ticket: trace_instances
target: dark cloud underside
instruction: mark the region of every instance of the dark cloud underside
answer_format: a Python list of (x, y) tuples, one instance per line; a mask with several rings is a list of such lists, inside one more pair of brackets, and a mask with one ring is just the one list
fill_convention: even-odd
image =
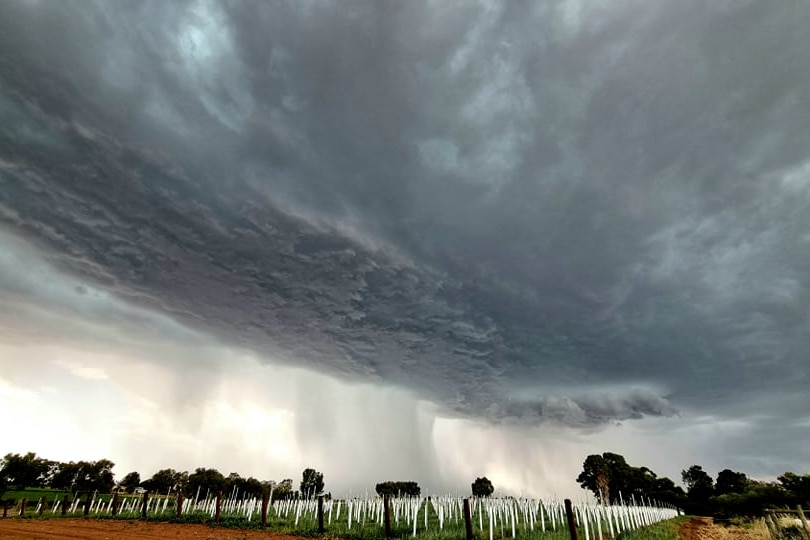
[[(461, 414), (522, 422), (554, 420), (579, 426), (674, 412), (684, 406), (730, 417), (746, 396), (785, 392), (807, 409), (810, 245), (810, 160), (806, 138), (810, 124), (810, 7), (803, 1), (778, 2), (677, 2), (445, 4), (424, 2), (324, 3), (2, 2), (0, 12), (0, 226), (41, 246), (58, 268), (224, 340), (319, 370), (402, 385)], [(776, 402), (774, 414), (789, 414)]]

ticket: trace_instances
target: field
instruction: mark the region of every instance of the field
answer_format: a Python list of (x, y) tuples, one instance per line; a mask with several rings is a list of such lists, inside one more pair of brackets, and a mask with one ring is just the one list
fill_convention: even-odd
[[(483, 540), (510, 538), (517, 540), (565, 540), (569, 537), (562, 502), (535, 499), (495, 498), (480, 499), (472, 498), (470, 504), (474, 534)], [(456, 497), (431, 497), (427, 498), (392, 498), (389, 507), (392, 536), (396, 538), (416, 538), (427, 540), (447, 540), (465, 538), (463, 499)], [(209, 497), (193, 497), (183, 502), (182, 517), (176, 518), (176, 499), (172, 496), (155, 496), (148, 498), (147, 523), (168, 522), (207, 525), (245, 530), (261, 530), (261, 501), (254, 498), (240, 498), (234, 493), (221, 501), (220, 522), (216, 523), (216, 499)], [(674, 517), (678, 513), (674, 509), (651, 506), (603, 506), (586, 503), (574, 504), (580, 539), (614, 538), (621, 533)], [(326, 536), (365, 540), (384, 538), (384, 506), (381, 498), (356, 498), (352, 499), (325, 501), (323, 511)], [(295, 536), (312, 536), (317, 534), (317, 502), (310, 500), (275, 501), (268, 509), (266, 530), (279, 534)], [(35, 523), (67, 523), (84, 514), (84, 499), (69, 502), (65, 508), (66, 518), (62, 517), (62, 493), (48, 490), (28, 490), (6, 496), (29, 499), (24, 517)], [(119, 499), (119, 510), (117, 516), (111, 516), (112, 500), (111, 495), (101, 495), (90, 500), (89, 515), (105, 522), (130, 523), (141, 515), (143, 499), (136, 496), (124, 496)], [(19, 504), (8, 512), (10, 516), (19, 516)], [(39, 506), (38, 498), (46, 496), (46, 505)]]
[(260, 539), (287, 540), (297, 539), (277, 533), (218, 528), (201, 525), (158, 523), (127, 520), (103, 520), (72, 518), (59, 519), (0, 519), (0, 538), (7, 540), (30, 540), (34, 539), (67, 540), (85, 539), (92, 540), (114, 539), (119, 540), (161, 540), (169, 538), (177, 540), (255, 540)]

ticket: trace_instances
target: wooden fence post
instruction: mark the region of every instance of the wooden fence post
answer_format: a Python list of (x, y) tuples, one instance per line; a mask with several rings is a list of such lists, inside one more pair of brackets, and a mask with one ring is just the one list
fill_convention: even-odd
[(92, 493), (88, 491), (84, 504), (83, 514), (85, 517), (89, 516), (89, 513), (92, 500)]
[(807, 520), (802, 508), (801, 505), (797, 505), (796, 509), (799, 517), (802, 524), (802, 532), (805, 539), (810, 539), (810, 527)]
[(184, 499), (182, 490), (177, 492), (176, 501), (176, 518), (179, 519), (182, 517), (182, 513), (183, 509), (182, 510)]
[(149, 491), (147, 490), (148, 491), (144, 491), (143, 495), (141, 511), (141, 519), (146, 520), (147, 518), (147, 513), (149, 498)]
[(40, 499), (38, 509), (36, 514), (40, 516), (43, 515), (44, 509), (47, 503), (46, 497), (42, 496)]
[(473, 531), (471, 511), (469, 498), (463, 498), (463, 511), (465, 524), (466, 540), (473, 540)]
[(9, 504), (7, 501), (3, 503), (3, 518), (5, 518), (7, 517)]
[(324, 522), (323, 505), (323, 495), (318, 495), (317, 500), (317, 505), (318, 527), (318, 532), (321, 533), (325, 532)]
[(578, 540), (578, 534), (571, 501), (569, 498), (564, 500), (565, 509), (570, 536), (572, 540)]
[(111, 515), (115, 517), (118, 513), (119, 505), (119, 493), (117, 490), (113, 495), (111, 507)]
[(262, 492), (261, 520), (261, 526), (266, 528), (269, 500), (269, 490), (265, 487)]
[(772, 539), (776, 540), (781, 537), (778, 525), (773, 518), (772, 513), (766, 510), (764, 518), (767, 527), (769, 532)]
[(66, 516), (67, 512), (69, 497), (67, 493), (66, 492), (63, 496), (61, 511), (61, 516)]
[(218, 491), (216, 495), (215, 521), (218, 524), (221, 520), (221, 508), (222, 492)]
[(26, 509), (27, 499), (22, 497), (20, 505), (19, 516), (23, 516), (25, 512)]

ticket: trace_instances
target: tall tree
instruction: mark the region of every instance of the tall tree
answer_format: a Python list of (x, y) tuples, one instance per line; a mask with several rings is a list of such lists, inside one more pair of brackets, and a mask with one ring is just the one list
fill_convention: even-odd
[(583, 470), (576, 480), (582, 487), (591, 490), (598, 499), (606, 503), (624, 498), (629, 498), (635, 495), (640, 496), (646, 494), (647, 489), (655, 478), (655, 474), (645, 467), (638, 468), (630, 466), (622, 455), (606, 452), (601, 455), (589, 455), (583, 464)]
[(119, 483), (119, 487), (124, 490), (125, 493), (131, 493), (141, 484), (141, 480), (140, 475), (137, 471), (133, 471), (124, 476), (123, 480)]
[(413, 481), (387, 481), (376, 484), (375, 489), (379, 496), (389, 495), (390, 496), (419, 496), (421, 493), (421, 489), (417, 483)]
[(302, 480), (300, 484), (300, 491), (303, 497), (307, 498), (311, 498), (322, 492), (324, 487), (323, 474), (311, 468), (306, 468), (302, 474)]
[(263, 489), (262, 483), (258, 480), (252, 477), (248, 478), (241, 477), (238, 473), (231, 472), (225, 480), (225, 491), (228, 493), (236, 493), (240, 496), (245, 495), (256, 497), (261, 497)]
[(36, 453), (30, 452), (23, 455), (10, 453), (5, 455), (0, 462), (0, 474), (9, 486), (13, 486), (19, 489), (29, 487), (40, 487), (45, 484), (48, 474), (50, 466), (50, 461), (37, 457)]
[(182, 490), (186, 481), (187, 473), (182, 473), (170, 468), (160, 470), (147, 480), (140, 485), (150, 491), (159, 493), (176, 492)]
[(50, 487), (60, 490), (66, 490), (72, 493), (75, 492), (75, 486), (81, 467), (80, 463), (73, 462), (59, 463), (57, 469), (50, 479)]
[(214, 495), (219, 492), (225, 490), (226, 486), (225, 478), (217, 469), (196, 468), (193, 474), (188, 475), (187, 485), (185, 490), (188, 495), (202, 498)]
[(292, 492), (293, 480), (288, 478), (283, 480), (277, 484), (273, 485), (273, 490), (272, 497), (273, 501), (278, 500), (284, 500), (289, 498), (292, 496)]
[(607, 503), (644, 497), (650, 498), (682, 507), (685, 497), (682, 489), (676, 486), (673, 481), (668, 478), (660, 478), (651, 469), (643, 466), (639, 467), (631, 466), (622, 455), (607, 452), (600, 455), (588, 455), (584, 462), (582, 471), (576, 480), (583, 488), (591, 491), (598, 500)]
[(718, 473), (715, 485), (715, 494), (720, 495), (731, 493), (741, 493), (745, 491), (748, 484), (749, 480), (746, 474), (740, 472), (736, 472), (729, 469), (724, 469)]
[(492, 483), (489, 479), (485, 477), (477, 478), (471, 485), (472, 495), (478, 497), (489, 497), (494, 491), (494, 487)]
[(109, 493), (113, 490), (115, 483), (113, 470), (114, 464), (111, 460), (104, 459), (96, 461), (80, 461), (78, 464), (78, 473), (75, 480), (74, 487), (74, 491), (89, 492), (96, 491), (102, 493)]
[(621, 500), (628, 500), (635, 496), (638, 497), (646, 495), (650, 487), (651, 483), (655, 478), (655, 474), (649, 469), (645, 467), (634, 467), (628, 464), (624, 456), (614, 453), (606, 452), (601, 455), (605, 461), (608, 471), (609, 490), (612, 501)]
[(714, 484), (710, 475), (704, 471), (702, 467), (698, 465), (694, 465), (682, 471), (682, 479), (687, 488), (687, 492), (690, 500), (694, 503), (703, 503), (707, 501), (709, 497), (713, 494)]
[(583, 470), (576, 480), (583, 488), (591, 491), (597, 498), (601, 502), (606, 503), (610, 502), (609, 476), (610, 472), (607, 460), (602, 455), (588, 455), (583, 464)]
[(788, 494), (792, 500), (792, 504), (810, 505), (810, 474), (802, 475), (798, 475), (792, 472), (787, 472), (778, 477), (778, 481)]
[(80, 492), (97, 491), (101, 493), (110, 493), (115, 485), (113, 469), (114, 463), (106, 458), (96, 461), (84, 461), (63, 463), (49, 462), (49, 468), (47, 485), (51, 488), (70, 491), (72, 493)]
[(682, 488), (676, 485), (670, 478), (664, 477), (660, 478), (656, 478), (652, 491), (647, 495), (655, 501), (671, 504), (679, 508), (684, 508), (687, 500), (686, 494)]
[(244, 494), (245, 496), (259, 498), (262, 496), (263, 488), (262, 482), (252, 476), (247, 478), (242, 478), (237, 482), (236, 486), (240, 493)]

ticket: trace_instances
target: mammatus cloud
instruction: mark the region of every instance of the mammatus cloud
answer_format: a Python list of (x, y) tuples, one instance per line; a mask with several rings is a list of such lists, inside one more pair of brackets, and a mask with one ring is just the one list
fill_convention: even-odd
[[(15, 340), (31, 332), (61, 332), (47, 321), (63, 312), (91, 322), (112, 316), (117, 331), (84, 324), (85, 343), (124, 341), (135, 332), (187, 343), (201, 333), (214, 346), (251, 350), (260, 358), (323, 372), (350, 381), (391, 385), (439, 407), (442, 415), (522, 426), (568, 426), (591, 429), (618, 421), (685, 414), (765, 428), (775, 418), (784, 423), (782, 463), (808, 463), (786, 423), (808, 406), (806, 347), (810, 345), (808, 159), (804, 137), (810, 122), (806, 31), (810, 9), (798, 0), (778, 4), (623, 1), (609, 5), (570, 0), (528, 4), (340, 3), (234, 4), (207, 2), (44, 3), (12, 1), (0, 5), (0, 225), (14, 249), (0, 254), (0, 300), (21, 315), (4, 316), (5, 333)], [(44, 255), (48, 286), (33, 277), (15, 253), (28, 249)], [(206, 355), (201, 358), (225, 374), (232, 365)], [(194, 361), (181, 355), (177, 369)]]

